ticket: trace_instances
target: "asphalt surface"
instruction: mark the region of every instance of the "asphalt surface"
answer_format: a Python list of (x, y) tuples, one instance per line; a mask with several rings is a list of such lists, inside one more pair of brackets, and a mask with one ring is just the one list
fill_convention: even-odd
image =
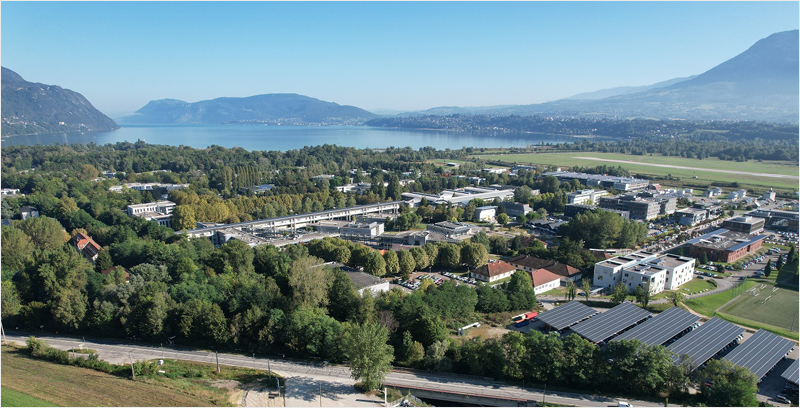
[[(353, 382), (348, 367), (295, 362), (284, 360), (257, 358), (225, 353), (219, 353), (219, 365), (253, 368), (264, 370), (270, 369), (286, 378), (286, 406), (320, 406), (318, 385), (322, 385), (322, 406), (378, 406), (382, 402), (354, 391)], [(396, 370), (386, 375), (385, 382), (398, 386), (485, 396), (495, 398), (508, 398), (547, 402), (567, 405), (586, 406), (616, 406), (616, 398), (555, 391), (546, 391), (507, 385), (503, 383), (466, 376), (452, 376)], [(75, 338), (34, 333), (33, 335), (46, 341), (53, 347), (63, 349), (82, 347), (96, 350), (103, 360), (118, 364), (132, 360), (175, 359), (215, 364), (216, 358), (214, 352), (166, 347), (159, 347), (117, 342)], [(22, 344), (32, 334), (11, 332), (6, 332), (6, 340)], [(663, 403), (625, 399), (635, 406), (662, 406)], [(297, 386), (299, 381), (305, 382), (308, 386)]]

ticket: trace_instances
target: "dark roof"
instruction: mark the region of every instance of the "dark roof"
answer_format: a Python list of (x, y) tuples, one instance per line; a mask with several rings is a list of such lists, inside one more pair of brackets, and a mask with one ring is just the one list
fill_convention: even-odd
[(672, 307), (667, 310), (658, 314), (654, 317), (615, 338), (614, 341), (619, 340), (624, 340), (635, 339), (649, 345), (662, 345), (691, 326), (699, 321), (700, 317), (684, 310), (678, 307)]
[(510, 264), (514, 264), (518, 265), (535, 270), (544, 268), (555, 264), (555, 261), (550, 260), (546, 260), (539, 258), (533, 257), (526, 255), (521, 255), (506, 261)]
[(598, 313), (598, 312), (576, 300), (570, 302), (539, 314), (537, 318), (543, 322), (556, 330), (562, 330)]
[(743, 328), (732, 324), (719, 318), (714, 317), (696, 329), (679, 339), (667, 348), (677, 355), (673, 358), (676, 362), (680, 355), (687, 354), (691, 357), (692, 361), (693, 367), (696, 368), (703, 364), (726, 346), (734, 341), (744, 332)]
[(651, 316), (649, 312), (631, 303), (624, 302), (607, 311), (574, 326), (570, 329), (593, 343), (599, 343), (610, 338), (643, 320)]
[(472, 270), (470, 272), (484, 276), (493, 277), (502, 274), (514, 271), (516, 268), (508, 263), (501, 261), (494, 262), (490, 262), (486, 264)]
[(798, 385), (798, 373), (800, 366), (798, 360), (794, 360), (791, 364), (781, 375), (784, 379)]
[(776, 335), (765, 330), (761, 329), (743, 343), (730, 352), (725, 358), (737, 365), (749, 369), (759, 380), (794, 348), (794, 342)]
[(557, 262), (551, 265), (543, 268), (557, 275), (564, 277), (571, 277), (577, 274), (579, 274), (582, 272), (578, 269), (568, 265)]
[(30, 212), (37, 211), (38, 213), (38, 209), (36, 207), (28, 206), (24, 206), (20, 208), (20, 212)]
[(383, 282), (381, 279), (369, 274), (362, 272), (348, 271), (344, 271), (351, 279), (358, 290), (367, 287), (373, 286), (379, 284)]

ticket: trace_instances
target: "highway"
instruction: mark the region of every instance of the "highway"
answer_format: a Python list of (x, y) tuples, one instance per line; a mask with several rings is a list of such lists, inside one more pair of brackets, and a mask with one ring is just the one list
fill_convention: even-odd
[[(616, 398), (554, 391), (544, 393), (540, 390), (507, 385), (501, 382), (486, 380), (468, 376), (443, 375), (394, 370), (385, 377), (385, 383), (396, 386), (467, 395), (510, 400), (509, 405), (517, 406), (517, 400), (536, 401), (579, 406), (616, 406)], [(343, 394), (354, 395), (349, 369), (344, 366), (315, 364), (220, 353), (218, 357), (220, 365), (254, 368), (264, 370), (270, 369), (286, 378), (286, 406), (319, 406), (319, 400), (305, 387), (295, 387), (292, 383), (293, 379), (312, 380), (315, 389), (317, 383), (323, 383), (328, 390), (334, 389)], [(215, 364), (215, 352), (167, 347), (160, 347), (118, 342), (76, 338), (46, 334), (32, 334), (50, 343), (53, 347), (66, 350), (82, 346), (97, 351), (101, 359), (117, 364), (138, 360), (165, 359), (175, 359)], [(322, 401), (324, 406), (379, 406), (376, 400), (363, 395), (357, 395), (346, 400), (324, 392), (326, 398)], [(5, 340), (22, 344), (31, 334), (7, 332)], [(662, 403), (625, 399), (635, 406), (662, 406)]]

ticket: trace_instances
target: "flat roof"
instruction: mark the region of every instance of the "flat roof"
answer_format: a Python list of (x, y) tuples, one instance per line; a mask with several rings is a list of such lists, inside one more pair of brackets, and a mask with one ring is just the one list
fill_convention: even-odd
[(794, 348), (794, 342), (776, 335), (763, 329), (762, 328), (742, 344), (733, 349), (725, 358), (737, 365), (749, 369), (759, 380), (763, 377), (788, 353)]
[(718, 229), (716, 230), (711, 232), (690, 240), (686, 242), (686, 244), (691, 245), (696, 243), (702, 240), (710, 238), (712, 236), (721, 234), (725, 232), (726, 232), (730, 231), (726, 229)]
[(576, 300), (572, 301), (548, 311), (546, 311), (538, 315), (537, 318), (551, 327), (559, 331), (578, 323), (585, 319), (598, 314), (598, 312)]
[(781, 375), (784, 379), (798, 385), (798, 371), (800, 367), (798, 360), (794, 360), (791, 364)]
[(672, 307), (658, 314), (654, 317), (615, 338), (614, 341), (621, 340), (638, 340), (649, 345), (662, 345), (691, 326), (699, 321), (700, 317), (678, 307)]
[(714, 317), (696, 329), (679, 339), (667, 348), (677, 355), (673, 358), (676, 362), (682, 354), (688, 354), (691, 358), (694, 369), (703, 364), (743, 333), (744, 329), (719, 318)]
[(742, 242), (734, 246), (727, 249), (729, 251), (735, 251), (739, 249), (743, 248), (751, 244), (767, 238), (767, 235), (758, 235), (758, 236), (751, 238), (745, 242)]
[(598, 343), (607, 339), (651, 316), (649, 312), (631, 303), (624, 302), (618, 305), (605, 312), (591, 318), (572, 327), (571, 330), (590, 341), (594, 343)]
[(367, 273), (358, 271), (344, 271), (352, 280), (357, 289), (360, 289), (366, 287), (370, 287), (378, 284), (383, 283), (383, 280)]

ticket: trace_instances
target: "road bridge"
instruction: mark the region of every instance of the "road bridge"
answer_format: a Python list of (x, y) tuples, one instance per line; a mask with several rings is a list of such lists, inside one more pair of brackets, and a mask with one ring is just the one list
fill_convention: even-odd
[[(288, 228), (295, 229), (314, 222), (337, 219), (352, 219), (356, 216), (390, 211), (396, 215), (403, 201), (393, 201), (388, 202), (335, 209), (309, 213), (292, 215), (223, 225), (205, 228), (189, 230), (187, 234), (190, 238), (201, 237), (210, 237), (217, 231), (232, 228), (251, 233), (255, 233), (269, 231), (273, 231), (280, 228)], [(177, 235), (182, 232), (176, 232)]]

